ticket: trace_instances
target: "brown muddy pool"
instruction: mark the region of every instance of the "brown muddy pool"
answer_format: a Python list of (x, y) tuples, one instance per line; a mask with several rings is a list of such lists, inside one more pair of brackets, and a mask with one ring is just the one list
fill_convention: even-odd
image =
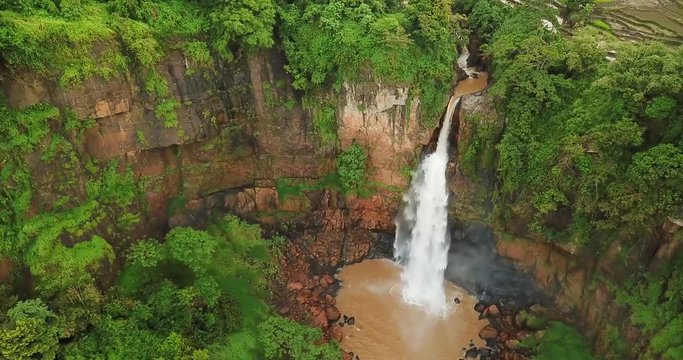
[(471, 77), (467, 78), (459, 81), (458, 82), (455, 88), (454, 96), (457, 97), (472, 94), (484, 90), (487, 86), (488, 76), (487, 72), (475, 72), (477, 78)]
[[(444, 317), (430, 315), (421, 308), (404, 303), (401, 297), (401, 287), (400, 274), (403, 267), (389, 260), (366, 260), (362, 262), (342, 268), (337, 275), (342, 284), (336, 299), (341, 313), (355, 318), (355, 325), (343, 327), (344, 339), (341, 343), (342, 349), (358, 354), (361, 360), (399, 360), (403, 359), (450, 360), (464, 357), (462, 348), (467, 347), (472, 339), (477, 347), (484, 345), (478, 337), (478, 332), (486, 324), (473, 309), (477, 300), (465, 291), (451, 283), (446, 282), (446, 292), (450, 306)], [(457, 306), (452, 300), (457, 297), (462, 302)]]

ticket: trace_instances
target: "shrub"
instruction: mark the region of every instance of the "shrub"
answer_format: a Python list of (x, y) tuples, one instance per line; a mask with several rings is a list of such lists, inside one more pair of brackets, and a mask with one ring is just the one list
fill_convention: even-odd
[(349, 191), (356, 190), (365, 184), (366, 178), (366, 167), (367, 157), (363, 148), (359, 144), (354, 143), (337, 157), (337, 172), (339, 176), (340, 183), (344, 191)]

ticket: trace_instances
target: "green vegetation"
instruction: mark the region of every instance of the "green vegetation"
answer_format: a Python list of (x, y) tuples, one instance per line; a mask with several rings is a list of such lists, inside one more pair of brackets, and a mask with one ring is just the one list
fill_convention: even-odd
[(347, 191), (357, 190), (362, 187), (366, 181), (367, 156), (363, 148), (359, 144), (355, 143), (341, 153), (337, 158), (337, 172), (339, 176), (341, 188)]
[[(340, 354), (335, 344), (315, 345), (322, 337), (319, 332), (273, 315), (268, 304), (269, 285), (278, 272), (271, 254), (282, 254), (275, 244), (283, 244), (283, 239), (263, 240), (259, 226), (247, 224), (232, 216), (217, 220), (206, 230), (179, 228), (171, 230), (162, 244), (152, 239), (137, 241), (130, 237), (143, 216), (142, 189), (132, 170), (115, 161), (100, 163), (82, 152), (83, 131), (93, 122), (76, 119), (73, 113), (45, 105), (37, 105), (18, 111), (7, 108), (2, 101), (0, 105), (0, 165), (0, 259), (12, 262), (10, 282), (0, 287), (0, 357), (10, 359), (51, 358), (193, 359), (232, 358), (235, 353), (246, 359), (259, 358), (278, 359), (301, 355), (310, 358), (338, 358)], [(183, 207), (181, 195), (174, 206)]]
[(476, 176), (479, 169), (489, 169), (493, 168), (495, 159), (495, 147), (499, 130), (494, 119), (488, 119), (483, 117), (478, 114), (473, 114), (466, 119), (472, 135), (463, 138), (458, 144), (460, 156), (460, 165), (465, 172), (470, 176)]
[(156, 102), (155, 115), (168, 127), (178, 126), (177, 111), (179, 102), (171, 97), (166, 79), (158, 73), (157, 65), (171, 51), (181, 51), (187, 58), (188, 74), (208, 68), (216, 58), (229, 61), (235, 58), (235, 52), (274, 45), (272, 36), (276, 13), (275, 2), (266, 0), (232, 1), (207, 0), (203, 1), (179, 0), (23, 0), (0, 3), (0, 55), (11, 71), (30, 70), (51, 78), (58, 78), (61, 86), (68, 87), (78, 86), (94, 75), (107, 79), (116, 76), (136, 75), (145, 80), (145, 88)]
[[(214, 222), (207, 231), (188, 228), (176, 228), (167, 233), (165, 243), (148, 240), (138, 242), (129, 251), (126, 265), (121, 274), (117, 286), (110, 290), (108, 302), (99, 321), (92, 324), (94, 329), (65, 347), (66, 356), (77, 358), (171, 358), (175, 359), (224, 358), (230, 354), (245, 358), (257, 358), (272, 351), (276, 329), (267, 326), (275, 321), (289, 328), (291, 332), (313, 331), (310, 343), (299, 345), (310, 351), (325, 351), (338, 356), (338, 350), (332, 345), (316, 346), (312, 343), (320, 338), (320, 334), (288, 320), (271, 315), (267, 304), (269, 277), (274, 275), (275, 270), (267, 243), (262, 237), (260, 227), (247, 224), (231, 215)], [(280, 338), (284, 343), (276, 346), (288, 346), (290, 338)], [(267, 357), (279, 360), (283, 357)]]
[[(461, 11), (480, 40), (494, 82), (489, 92), (499, 116), (471, 116), (471, 135), (458, 144), (461, 168), (469, 175), (496, 173), (495, 219), (504, 224), (521, 225), (551, 241), (572, 243), (600, 251), (617, 238), (627, 248), (640, 239), (653, 237), (668, 216), (680, 216), (683, 192), (683, 50), (658, 43), (623, 43), (612, 38), (607, 23), (589, 19), (591, 1), (560, 0), (560, 13), (570, 21), (563, 31), (547, 31), (540, 20), (554, 18), (554, 10), (538, 2), (512, 7), (495, 0), (413, 0), (409, 1), (339, 0), (14, 0), (0, 2), (0, 62), (8, 78), (27, 72), (53, 80), (64, 88), (77, 87), (92, 78), (126, 77), (142, 89), (153, 105), (154, 114), (167, 128), (178, 128), (180, 101), (161, 62), (172, 53), (183, 53), (186, 73), (206, 76), (246, 53), (280, 43), (296, 90), (300, 91), (323, 150), (337, 155), (335, 171), (317, 182), (278, 178), (277, 191), (281, 200), (321, 188), (362, 195), (383, 185), (368, 182), (368, 155), (358, 143), (338, 150), (336, 98), (344, 85), (369, 81), (410, 87), (410, 98), (420, 97), (421, 126), (434, 127), (452, 85), (457, 48), (469, 34), (460, 27)], [(272, 314), (268, 300), (282, 238), (263, 239), (259, 228), (231, 216), (214, 220), (207, 229), (174, 228), (161, 241), (138, 238), (145, 221), (144, 184), (122, 160), (99, 161), (89, 155), (83, 143), (92, 120), (78, 118), (71, 110), (44, 103), (13, 110), (0, 98), (0, 260), (11, 262), (10, 280), (0, 290), (0, 358), (145, 359), (331, 359), (340, 357), (335, 344), (321, 344), (321, 333)], [(614, 287), (618, 302), (631, 310), (630, 322), (648, 335), (642, 338), (645, 359), (679, 359), (682, 355), (683, 264), (676, 262), (657, 273), (639, 274), (622, 287)], [(578, 331), (563, 324), (529, 316), (525, 321), (530, 328), (548, 328), (540, 340), (529, 343), (540, 359), (590, 359), (589, 352)], [(265, 105), (292, 108), (300, 93), (277, 104), (272, 87), (264, 87)], [(624, 353), (621, 328), (611, 327), (608, 333), (620, 355)], [(181, 194), (170, 203), (168, 216), (182, 210), (187, 199)], [(146, 134), (137, 130), (136, 140), (145, 147), (150, 147)], [(616, 61), (605, 60), (606, 49), (618, 52)], [(197, 99), (182, 99), (185, 106)]]
[[(282, 23), (280, 31), (288, 61), (287, 70), (293, 75), (295, 88), (310, 92), (327, 86), (339, 91), (345, 81), (356, 82), (366, 78), (370, 69), (381, 80), (412, 86), (413, 96), (420, 96), (423, 126), (430, 127), (435, 124), (444, 105), (453, 79), (453, 63), (457, 56), (456, 43), (463, 43), (464, 34), (452, 17), (450, 0), (429, 1), (425, 0), (411, 1), (404, 5), (397, 1), (382, 2), (334, 0), (330, 1), (298, 0), (280, 6), (279, 13)], [(326, 125), (327, 119), (321, 118), (320, 122)]]
[(595, 19), (590, 21), (590, 24), (595, 27), (606, 31), (610, 31), (612, 30), (610, 25), (604, 21), (599, 19)]
[(669, 360), (680, 359), (683, 352), (683, 340), (680, 335), (683, 330), (683, 259), (679, 258), (668, 264), (661, 270), (657, 272), (644, 272), (633, 277), (622, 287), (612, 287), (617, 295), (617, 303), (630, 307), (631, 313), (631, 323), (642, 328), (647, 336), (641, 339), (645, 352), (643, 359), (660, 359)]
[(163, 244), (152, 239), (139, 241), (127, 251), (126, 264), (113, 287), (104, 292), (92, 285), (90, 273), (96, 269), (87, 267), (91, 259), (101, 258), (104, 249), (112, 249), (102, 238), (77, 243), (68, 259), (60, 256), (59, 261), (67, 263), (70, 279), (55, 279), (53, 273), (42, 273), (41, 284), (58, 284), (64, 295), (39, 288), (40, 298), (19, 301), (16, 296), (3, 300), (0, 316), (0, 354), (9, 359), (40, 357), (47, 358), (62, 357), (78, 359), (102, 358), (171, 359), (243, 358), (288, 359), (339, 359), (340, 353), (335, 344), (315, 345), (321, 338), (321, 332), (272, 314), (268, 304), (269, 285), (277, 271), (272, 255), (280, 252), (276, 247), (283, 240), (275, 239), (273, 245), (261, 237), (261, 230), (230, 215), (213, 222), (206, 231), (177, 227), (168, 233)]
[[(495, 171), (498, 179), (494, 195), (494, 218), (501, 224), (526, 225), (528, 231), (551, 241), (570, 243), (600, 253), (613, 241), (619, 241), (622, 248), (630, 249), (639, 241), (656, 237), (667, 217), (679, 217), (683, 200), (683, 59), (683, 49), (652, 42), (620, 42), (607, 33), (591, 27), (574, 26), (571, 36), (546, 30), (541, 23), (545, 12), (530, 8), (501, 6), (497, 1), (478, 1), (470, 7), (469, 21), (479, 27), (475, 30), (486, 42), (482, 48), (492, 63), (491, 75), (495, 81), (489, 91), (498, 119), (490, 119), (485, 115), (468, 118), (473, 134), (460, 145), (460, 166), (469, 174), (481, 174), (480, 170)], [(625, 326), (610, 326), (602, 330), (609, 343), (604, 348), (606, 358), (622, 359), (632, 355), (645, 359), (678, 359), (683, 353), (680, 337), (683, 324), (681, 294), (681, 265), (679, 260), (658, 273), (643, 272), (622, 286), (613, 285), (611, 290), (617, 293), (617, 301), (631, 311), (630, 322), (645, 333), (639, 344), (627, 346), (623, 339)], [(590, 352), (580, 345), (576, 331), (563, 325), (553, 324), (543, 338), (533, 345), (538, 359), (589, 358)], [(616, 50), (616, 60), (610, 61), (605, 58), (607, 50)]]
[(307, 192), (325, 189), (341, 191), (347, 194), (354, 193), (363, 196), (367, 196), (373, 192), (378, 188), (387, 187), (382, 184), (375, 184), (367, 181), (367, 156), (363, 147), (354, 142), (350, 147), (343, 151), (337, 156), (336, 163), (336, 171), (328, 175), (317, 181), (303, 181), (298, 179), (280, 178), (276, 181), (276, 188), (280, 202), (292, 197), (301, 197)]
[[(505, 20), (494, 28), (484, 49), (493, 60), (492, 73), (495, 80), (490, 92), (506, 119), (503, 133), (496, 141), (499, 184), (495, 201), (497, 218), (503, 223), (513, 219), (526, 222), (531, 230), (551, 240), (570, 242), (602, 248), (614, 239), (633, 240), (653, 233), (667, 217), (678, 213), (683, 197), (683, 130), (681, 126), (683, 77), (683, 48), (671, 48), (655, 43), (623, 43), (589, 28), (575, 28), (573, 36), (568, 37), (545, 30), (541, 23), (541, 13), (525, 8), (505, 9)], [(490, 146), (477, 147), (477, 142), (491, 143), (490, 128), (478, 128), (468, 149), (462, 153), (465, 166), (470, 169), (475, 162), (491, 167), (491, 161), (483, 161)], [(499, 12), (498, 5), (491, 5), (497, 11), (470, 14), (470, 21), (496, 25), (490, 19)], [(602, 40), (618, 53), (618, 60), (611, 62), (605, 59), (605, 52), (595, 45)], [(481, 1), (475, 7), (485, 7)]]
[(530, 337), (523, 341), (523, 345), (534, 349), (535, 353), (533, 360), (593, 360), (590, 348), (585, 339), (576, 328), (570, 326), (560, 322), (550, 322), (548, 329), (543, 331), (541, 338), (537, 339)]

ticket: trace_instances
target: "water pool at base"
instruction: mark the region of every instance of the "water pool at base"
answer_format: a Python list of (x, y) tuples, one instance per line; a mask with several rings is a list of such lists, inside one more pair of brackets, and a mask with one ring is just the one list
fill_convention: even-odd
[[(402, 298), (400, 289), (401, 283), (400, 274), (403, 268), (392, 260), (368, 260), (342, 268), (336, 277), (342, 281), (336, 300), (341, 313), (355, 318), (355, 325), (343, 327), (344, 339), (340, 344), (343, 349), (358, 354), (361, 360), (399, 360), (403, 359), (448, 360), (463, 358), (463, 347), (467, 347), (472, 339), (477, 347), (484, 345), (478, 337), (478, 331), (488, 323), (479, 319), (479, 314), (473, 309), (477, 300), (464, 290), (449, 282), (445, 283), (448, 308), (444, 317), (431, 315), (422, 308), (405, 303)], [(457, 297), (461, 301), (458, 306), (453, 300)]]

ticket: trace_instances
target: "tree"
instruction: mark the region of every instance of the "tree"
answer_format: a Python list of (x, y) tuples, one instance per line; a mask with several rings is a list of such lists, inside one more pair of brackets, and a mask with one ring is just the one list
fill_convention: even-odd
[(367, 157), (362, 147), (358, 144), (354, 143), (337, 157), (337, 172), (339, 176), (342, 187), (345, 191), (356, 190), (364, 184), (366, 175), (366, 165)]
[(304, 326), (282, 317), (278, 316), (272, 316), (258, 325), (259, 339), (262, 345), (266, 360), (277, 360), (287, 358), (302, 360), (337, 360), (340, 356), (340, 352), (336, 345), (332, 344), (315, 345), (314, 343), (321, 339), (323, 333), (318, 329)]
[(37, 357), (44, 359), (53, 359), (56, 355), (58, 347), (58, 336), (59, 330), (55, 323), (57, 318), (40, 299), (17, 302), (8, 312), (9, 324), (4, 324), (0, 330), (0, 355), (9, 360), (29, 359)]
[(273, 29), (276, 11), (275, 3), (271, 0), (248, 0), (236, 1), (206, 0), (206, 5), (209, 9), (209, 22), (211, 31), (214, 36), (214, 48), (225, 58), (230, 60), (235, 57), (229, 47), (237, 42), (248, 48), (269, 47), (273, 45)]
[(211, 261), (214, 253), (216, 244), (213, 238), (205, 231), (184, 227), (173, 228), (166, 236), (167, 246), (171, 258), (183, 263), (196, 272), (202, 272)]

